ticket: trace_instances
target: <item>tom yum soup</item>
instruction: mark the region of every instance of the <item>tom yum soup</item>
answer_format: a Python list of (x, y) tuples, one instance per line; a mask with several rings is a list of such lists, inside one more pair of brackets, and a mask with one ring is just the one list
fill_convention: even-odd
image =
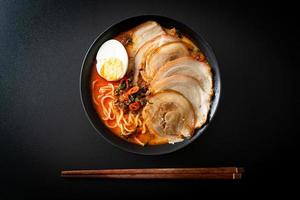
[(192, 137), (195, 129), (200, 128), (207, 120), (213, 94), (213, 84), (211, 68), (206, 58), (199, 48), (190, 40), (188, 35), (184, 35), (175, 28), (166, 29), (154, 21), (147, 21), (132, 29), (121, 33), (117, 36), (103, 43), (98, 52), (92, 70), (90, 86), (94, 107), (102, 121), (115, 135), (129, 142), (143, 146), (148, 145), (173, 144)]

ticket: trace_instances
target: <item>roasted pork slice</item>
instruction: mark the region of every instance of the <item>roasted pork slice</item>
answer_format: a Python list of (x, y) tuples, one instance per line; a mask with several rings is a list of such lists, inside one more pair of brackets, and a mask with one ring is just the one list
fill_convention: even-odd
[(132, 44), (131, 48), (127, 49), (129, 50), (129, 57), (134, 57), (137, 51), (147, 42), (160, 35), (165, 34), (165, 32), (163, 29), (157, 22), (153, 21), (148, 21), (134, 28), (132, 35)]
[(146, 125), (150, 133), (162, 137), (167, 138), (170, 143), (180, 142), (185, 138), (190, 138), (193, 133), (195, 121), (195, 117), (193, 108), (190, 102), (181, 94), (175, 91), (169, 91), (165, 90), (152, 95), (148, 98), (148, 104), (144, 108), (142, 114), (143, 117), (146, 121)]
[(153, 78), (155, 74), (159, 69), (161, 67), (166, 63), (169, 61), (171, 61), (181, 57), (188, 56), (189, 54), (187, 47), (181, 42), (172, 42), (161, 46), (161, 47), (156, 48), (151, 54), (147, 56), (145, 67), (145, 69), (142, 74), (143, 78), (146, 82), (150, 82)]
[(193, 107), (194, 112), (196, 116), (196, 120), (195, 127), (199, 128), (206, 122), (208, 113), (210, 108), (210, 106), (211, 96), (206, 93), (201, 87), (200, 83), (195, 79), (189, 76), (181, 75), (174, 75), (162, 79), (158, 81), (154, 82), (150, 86), (150, 91), (155, 94), (155, 93), (160, 92), (166, 90), (172, 90), (180, 93), (188, 99), (191, 103)]
[(144, 44), (138, 51), (136, 54), (135, 58), (134, 77), (134, 81), (132, 82), (136, 83), (137, 81), (140, 70), (144, 69), (144, 67), (146, 60), (147, 56), (154, 50), (159, 47), (165, 44), (170, 42), (179, 41), (179, 39), (178, 38), (167, 34), (163, 34), (158, 36)]
[(210, 66), (206, 63), (197, 61), (191, 57), (182, 57), (175, 60), (168, 62), (158, 70), (153, 79), (151, 82), (151, 84), (156, 82), (167, 77), (169, 77), (173, 75), (187, 75), (192, 77), (198, 80), (202, 88), (207, 94), (212, 95), (213, 93), (213, 87), (212, 74)]

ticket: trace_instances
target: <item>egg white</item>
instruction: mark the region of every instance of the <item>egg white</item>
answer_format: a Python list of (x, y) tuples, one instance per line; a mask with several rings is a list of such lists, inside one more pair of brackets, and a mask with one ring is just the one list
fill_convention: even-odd
[[(128, 56), (127, 52), (125, 48), (119, 41), (112, 39), (111, 39), (102, 44), (102, 46), (100, 47), (96, 56), (97, 63), (96, 64), (97, 71), (100, 76), (109, 81), (115, 81), (119, 80), (124, 77), (127, 71), (128, 67)], [(108, 77), (103, 77), (103, 74), (101, 74), (102, 67), (103, 67), (105, 62), (110, 59), (118, 59), (122, 64), (122, 71), (118, 72), (118, 76), (116, 77)], [(113, 68), (112, 71), (116, 71)], [(113, 65), (110, 67), (114, 67)]]

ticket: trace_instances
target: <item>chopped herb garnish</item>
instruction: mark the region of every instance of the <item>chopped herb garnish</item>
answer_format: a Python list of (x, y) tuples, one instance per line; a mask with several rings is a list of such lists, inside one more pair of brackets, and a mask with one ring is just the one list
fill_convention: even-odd
[(132, 95), (130, 95), (129, 98), (130, 102), (134, 102), (135, 100), (134, 96)]
[(117, 96), (120, 92), (121, 89), (122, 91), (125, 87), (127, 85), (123, 82), (121, 82), (116, 90), (116, 92)]

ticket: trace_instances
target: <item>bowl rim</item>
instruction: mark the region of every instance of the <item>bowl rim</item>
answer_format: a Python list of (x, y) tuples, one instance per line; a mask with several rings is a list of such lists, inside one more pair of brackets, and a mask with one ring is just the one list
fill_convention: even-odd
[[(219, 64), (216, 58), (215, 53), (212, 48), (209, 44), (202, 36), (202, 35), (195, 31), (191, 28), (180, 21), (163, 15), (150, 15), (137, 15), (125, 18), (116, 22), (111, 25), (99, 34), (93, 41), (86, 52), (83, 60), (81, 65), (79, 81), (79, 90), (81, 103), (87, 118), (90, 123), (94, 128), (98, 134), (102, 136), (106, 141), (121, 150), (139, 155), (144, 155), (148, 156), (155, 155), (163, 155), (173, 153), (184, 148), (190, 144), (202, 135), (208, 127), (212, 121), (218, 109), (221, 96), (221, 77), (219, 68)], [(213, 83), (214, 93), (210, 109), (208, 115), (209, 121), (204, 124), (201, 128), (195, 130), (196, 133), (190, 139), (186, 139), (185, 143), (182, 142), (180, 146), (176, 148), (169, 150), (161, 152), (148, 153), (127, 148), (118, 144), (111, 140), (102, 133), (96, 126), (91, 118), (90, 114), (85, 104), (83, 97), (84, 90), (82, 82), (83, 77), (84, 69), (86, 65), (87, 59), (91, 51), (100, 39), (106, 34), (114, 27), (119, 25), (125, 21), (133, 20), (138, 18), (150, 18), (144, 21), (150, 20), (153, 18), (159, 18), (175, 22), (181, 26), (185, 27), (191, 33), (199, 38), (200, 38), (201, 42), (197, 41), (199, 43), (205, 46), (210, 53), (210, 56), (214, 62), (214, 67), (211, 66), (213, 75)], [(122, 139), (110, 132), (115, 137), (127, 143), (130, 143)], [(152, 148), (163, 145), (153, 145)], [(99, 119), (99, 123), (102, 123), (101, 119)], [(165, 145), (173, 145), (171, 144), (162, 144)], [(215, 91), (216, 87), (219, 91)], [(214, 108), (211, 107), (214, 103)], [(142, 148), (148, 148), (147, 147), (140, 147)], [(136, 145), (135, 143), (130, 145)], [(217, 86), (215, 85), (217, 81)], [(91, 104), (93, 102), (88, 102)]]

